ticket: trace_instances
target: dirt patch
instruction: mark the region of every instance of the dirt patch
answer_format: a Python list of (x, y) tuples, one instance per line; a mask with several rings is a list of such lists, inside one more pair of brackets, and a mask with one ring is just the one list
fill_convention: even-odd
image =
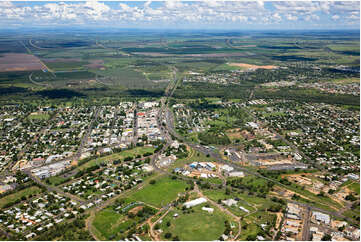
[(229, 66), (234, 66), (239, 67), (250, 70), (250, 69), (254, 70), (261, 69), (275, 69), (279, 67), (271, 65), (266, 65), (262, 66), (249, 64), (243, 63), (228, 63)]
[(17, 53), (5, 53), (0, 56), (0, 72), (21, 71), (28, 71), (46, 69), (42, 64), (40, 60), (40, 59), (33, 55)]
[(236, 139), (240, 139), (242, 136), (240, 128), (235, 128), (237, 129), (231, 129), (226, 131), (226, 135), (232, 140)]
[(99, 59), (95, 60), (91, 60), (90, 63), (91, 64), (86, 65), (86, 67), (97, 69), (104, 68), (104, 61)]
[(139, 211), (143, 209), (144, 206), (139, 206), (135, 207), (129, 210), (129, 213), (134, 214), (134, 215), (138, 213)]
[(82, 60), (78, 58), (47, 58), (42, 60), (45, 62), (51, 63), (60, 62), (81, 62)]

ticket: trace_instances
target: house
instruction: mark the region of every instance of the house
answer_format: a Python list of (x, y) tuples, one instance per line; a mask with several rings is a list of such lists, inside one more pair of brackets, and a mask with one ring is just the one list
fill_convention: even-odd
[(258, 236), (256, 237), (258, 241), (264, 241), (266, 239), (262, 236)]
[(320, 213), (322, 212), (313, 211), (312, 214), (315, 218), (317, 221), (327, 224), (331, 223), (330, 222), (330, 216), (328, 214)]
[(222, 203), (228, 206), (236, 205), (237, 203), (237, 201), (233, 199), (229, 199), (227, 200), (223, 200)]
[(202, 210), (207, 211), (209, 213), (213, 213), (214, 209), (212, 208), (206, 207), (202, 207)]
[(28, 239), (32, 238), (36, 236), (36, 233), (33, 233), (33, 232), (25, 236), (26, 239)]
[(245, 177), (244, 172), (240, 171), (236, 171), (234, 172), (230, 172), (229, 175), (231, 177), (244, 177), (244, 175)]
[(241, 206), (238, 207), (243, 211), (247, 213), (249, 213), (249, 210)]
[(224, 165), (220, 168), (223, 170), (227, 172), (230, 172), (234, 170), (234, 168), (228, 165)]

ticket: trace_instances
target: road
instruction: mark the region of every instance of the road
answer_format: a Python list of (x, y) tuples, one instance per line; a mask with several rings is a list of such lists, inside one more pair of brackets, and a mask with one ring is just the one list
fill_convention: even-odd
[(308, 241), (310, 238), (310, 226), (309, 221), (310, 223), (310, 217), (311, 211), (310, 207), (307, 207), (304, 215), (303, 223), (302, 236), (302, 240), (304, 241)]
[(41, 181), (37, 176), (33, 175), (31, 171), (27, 170), (28, 171), (22, 171), (26, 174), (36, 183), (44, 187), (49, 191), (55, 192), (62, 195), (63, 196), (68, 197), (73, 200), (79, 203), (81, 205), (79, 206), (86, 204), (87, 202), (74, 195), (67, 193), (64, 192), (61, 188), (49, 185)]
[(46, 83), (42, 83), (34, 81), (32, 78), (33, 73), (31, 73), (28, 77), (30, 81), (31, 82), (36, 85), (37, 85), (50, 88), (52, 86), (50, 84)]

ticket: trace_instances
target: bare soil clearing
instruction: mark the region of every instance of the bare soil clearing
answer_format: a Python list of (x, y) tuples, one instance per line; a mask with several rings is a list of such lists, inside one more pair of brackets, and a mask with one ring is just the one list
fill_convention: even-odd
[(265, 65), (261, 66), (249, 64), (243, 63), (228, 63), (228, 65), (233, 66), (239, 67), (247, 69), (274, 69), (278, 68), (277, 66), (269, 65)]
[(4, 54), (0, 56), (0, 72), (21, 71), (28, 71), (45, 69), (39, 58), (38, 58), (33, 55), (18, 53), (4, 53)]

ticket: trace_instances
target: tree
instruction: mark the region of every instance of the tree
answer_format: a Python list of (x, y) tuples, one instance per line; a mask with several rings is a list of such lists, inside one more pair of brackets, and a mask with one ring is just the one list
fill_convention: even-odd
[(153, 185), (154, 184), (156, 183), (156, 180), (152, 179), (152, 181), (151, 179), (149, 183)]
[(331, 241), (332, 238), (331, 235), (327, 234), (325, 234), (322, 238), (321, 240), (324, 241)]

